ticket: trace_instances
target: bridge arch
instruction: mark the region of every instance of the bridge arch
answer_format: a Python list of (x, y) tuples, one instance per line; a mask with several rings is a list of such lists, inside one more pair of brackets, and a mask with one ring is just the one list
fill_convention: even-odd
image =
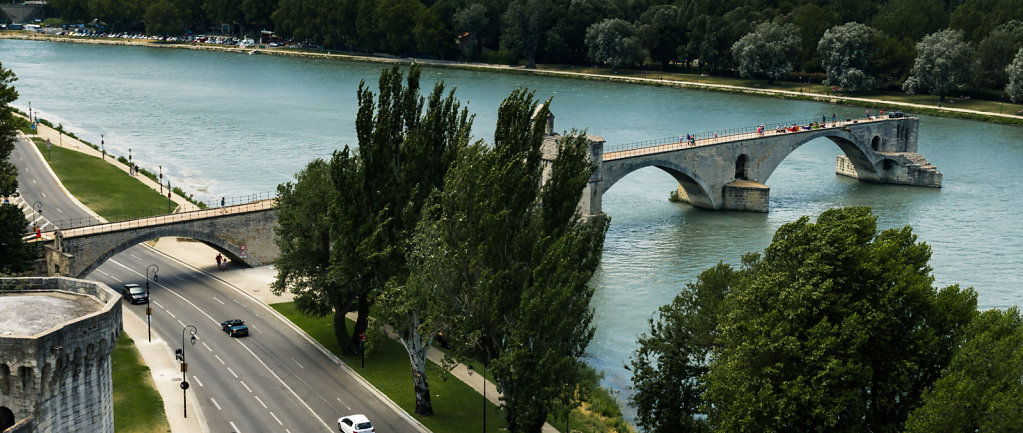
[(748, 180), (748, 157), (745, 153), (741, 153), (736, 159), (735, 166), (735, 178), (738, 180)]
[(263, 265), (249, 254), (244, 259), (234, 252), (240, 251), (240, 247), (215, 234), (204, 231), (183, 230), (179, 227), (169, 226), (163, 227), (156, 227), (150, 230), (142, 230), (133, 232), (129, 235), (121, 238), (118, 242), (103, 250), (87, 265), (74, 275), (77, 278), (82, 278), (116, 255), (132, 247), (148, 241), (164, 237), (176, 237), (193, 239), (219, 251), (234, 263), (240, 263), (250, 267)]
[(648, 167), (655, 167), (665, 172), (674, 178), (688, 196), (689, 200), (695, 205), (703, 207), (714, 207), (716, 203), (709, 184), (692, 170), (669, 159), (656, 157), (647, 159), (633, 160), (625, 164), (620, 164), (613, 167), (605, 166), (601, 186), (601, 195), (605, 194), (613, 185), (626, 176), (637, 170)]
[(838, 147), (854, 166), (861, 180), (873, 181), (879, 179), (879, 163), (880, 155), (871, 148), (872, 142), (881, 140), (876, 134), (869, 143), (854, 136), (848, 131), (841, 129), (826, 129), (813, 133), (806, 133), (790, 136), (799, 138), (774, 146), (769, 146), (770, 157), (756, 167), (753, 179), (761, 183), (765, 183), (781, 163), (794, 151), (805, 144), (819, 138), (826, 138)]

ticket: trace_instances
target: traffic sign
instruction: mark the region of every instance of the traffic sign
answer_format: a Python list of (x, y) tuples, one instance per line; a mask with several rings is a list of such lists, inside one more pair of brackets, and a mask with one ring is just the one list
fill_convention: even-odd
[(181, 372), (185, 373), (186, 371), (187, 373), (187, 363), (183, 362), (179, 365), (181, 365)]

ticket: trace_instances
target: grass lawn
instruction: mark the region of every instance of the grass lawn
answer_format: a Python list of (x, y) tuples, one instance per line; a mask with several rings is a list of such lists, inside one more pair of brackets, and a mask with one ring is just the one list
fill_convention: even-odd
[(115, 431), (119, 433), (151, 433), (171, 431), (165, 415), (162, 400), (151, 380), (149, 368), (144, 364), (139, 353), (135, 347), (134, 341), (122, 332), (111, 355), (111, 361)]
[(111, 221), (165, 214), (168, 213), (168, 199), (107, 162), (95, 157), (54, 145), (48, 151), (45, 140), (33, 136), (34, 141), (42, 154), (68, 191), (86, 206), (98, 214)]
[[(299, 313), (293, 303), (278, 303), (271, 306), (340, 358), (364, 378), (410, 414), (415, 410), (415, 398), (407, 353), (397, 341), (389, 340), (366, 356), (366, 369), (361, 368), (361, 358), (342, 356), (334, 335), (331, 317), (313, 318)], [(434, 363), (428, 363), (427, 377), (430, 387), (435, 415), (428, 417), (414, 416), (432, 431), (438, 433), (458, 433), (482, 430), (482, 396), (454, 377), (443, 380), (441, 371)], [(487, 408), (487, 432), (499, 432), (506, 426), (502, 411), (488, 401)], [(354, 322), (349, 321), (349, 326), (354, 326)]]

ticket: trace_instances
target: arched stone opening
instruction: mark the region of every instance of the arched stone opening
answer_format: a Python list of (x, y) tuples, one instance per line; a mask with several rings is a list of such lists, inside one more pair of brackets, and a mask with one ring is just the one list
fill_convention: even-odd
[(748, 180), (748, 158), (746, 154), (740, 154), (736, 160), (735, 165), (735, 179), (742, 180)]
[(5, 406), (0, 406), (0, 431), (3, 431), (15, 425), (15, 420), (13, 411), (9, 408)]
[(879, 151), (881, 140), (880, 136), (875, 135), (872, 140), (871, 143), (871, 149), (875, 151)]
[(895, 169), (899, 167), (899, 165), (897, 162), (890, 159), (884, 159), (882, 162), (882, 170), (886, 171), (890, 171)]

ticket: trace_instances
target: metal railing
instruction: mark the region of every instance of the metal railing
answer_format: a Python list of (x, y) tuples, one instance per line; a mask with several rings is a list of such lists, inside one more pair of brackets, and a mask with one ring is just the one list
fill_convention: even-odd
[[(604, 160), (611, 160), (629, 157), (717, 144), (766, 136), (787, 133), (795, 133), (837, 128), (852, 124), (870, 121), (882, 121), (893, 117), (887, 115), (882, 118), (877, 116), (869, 118), (845, 119), (832, 121), (825, 117), (779, 123), (773, 122), (764, 124), (764, 131), (758, 132), (760, 125), (690, 134), (692, 140), (687, 141), (686, 136), (661, 138), (604, 147)], [(789, 131), (794, 125), (798, 129), (794, 131)], [(811, 128), (816, 121), (818, 128)], [(899, 117), (909, 117), (907, 114)], [(825, 122), (821, 123), (822, 118)]]
[[(60, 229), (62, 236), (66, 238), (138, 228), (151, 227), (180, 222), (191, 221), (272, 209), (276, 206), (275, 197), (265, 193), (235, 197), (232, 203), (241, 203), (228, 205), (225, 198), (225, 207), (208, 208), (176, 213), (136, 218), (110, 222), (104, 222), (96, 218), (83, 218), (61, 221), (63, 225), (57, 224)], [(242, 202), (241, 197), (253, 199), (247, 202)], [(52, 236), (53, 230), (46, 234)]]

